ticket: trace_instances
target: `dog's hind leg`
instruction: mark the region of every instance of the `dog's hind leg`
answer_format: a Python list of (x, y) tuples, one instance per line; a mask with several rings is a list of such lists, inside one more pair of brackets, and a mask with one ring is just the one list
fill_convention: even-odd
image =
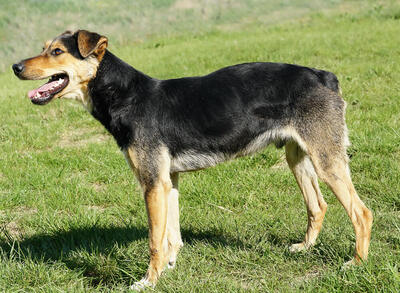
[(168, 207), (167, 230), (167, 241), (169, 258), (168, 263), (168, 268), (174, 268), (176, 263), (176, 259), (179, 251), (183, 244), (180, 231), (179, 214), (179, 196), (178, 185), (179, 173), (172, 173), (171, 178), (172, 184), (173, 186), (168, 196)]
[(373, 217), (371, 212), (365, 205), (359, 197), (355, 189), (351, 179), (347, 158), (332, 158), (329, 154), (325, 153), (321, 154), (318, 150), (313, 152), (311, 157), (319, 177), (326, 183), (336, 196), (345, 209), (352, 222), (356, 236), (355, 259), (350, 261), (350, 264), (355, 262), (358, 263), (362, 260), (366, 260), (368, 255)]
[(315, 244), (318, 235), (321, 229), (327, 207), (327, 205), (322, 196), (319, 186), (317, 176), (312, 163), (308, 155), (300, 148), (296, 142), (291, 141), (286, 144), (285, 150), (287, 162), (294, 175), (302, 193), (307, 208), (308, 220), (308, 225), (306, 234), (303, 242), (291, 245), (290, 250), (291, 252), (295, 252), (307, 249)]
[(345, 110), (345, 103), (342, 98), (335, 93), (325, 88), (319, 88), (313, 90), (305, 97), (301, 101), (297, 109), (296, 117), (294, 120), (294, 126), (298, 135), (298, 139), (302, 148), (310, 157), (318, 177), (326, 183), (344, 207), (354, 227), (356, 238), (355, 260), (350, 262), (359, 262), (367, 259), (373, 217), (371, 212), (364, 204), (359, 197), (352, 183), (346, 150), (348, 144), (347, 129), (344, 118)]

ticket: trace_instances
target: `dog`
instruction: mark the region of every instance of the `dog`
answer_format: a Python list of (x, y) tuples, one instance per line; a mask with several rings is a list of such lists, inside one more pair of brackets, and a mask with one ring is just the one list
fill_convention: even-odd
[(326, 183), (344, 207), (352, 222), (356, 237), (355, 256), (349, 263), (359, 263), (367, 259), (373, 217), (371, 212), (358, 196), (351, 179), (346, 149), (349, 145), (345, 115), (346, 102), (342, 99), (338, 80), (334, 74), (326, 71), (295, 65), (276, 63), (247, 63), (226, 67), (204, 76), (162, 80), (155, 79), (133, 68), (107, 50), (108, 40), (105, 36), (84, 30), (67, 31), (54, 39), (46, 42), (42, 52), (38, 56), (23, 60), (11, 66), (16, 76), (24, 80), (38, 80), (50, 78), (48, 82), (36, 89), (29, 91), (28, 95), (33, 104), (44, 105), (56, 98), (70, 98), (80, 101), (84, 106), (113, 136), (142, 187), (148, 216), (150, 260), (147, 272), (143, 279), (133, 285), (133, 289), (142, 289), (148, 286), (154, 286), (165, 267), (174, 268), (178, 253), (183, 244), (180, 232), (178, 195), (178, 179), (179, 173), (212, 167), (221, 162), (254, 153), (271, 144), (285, 148), (287, 162), (301, 190), (307, 208), (308, 225), (304, 241), (291, 246), (290, 251), (294, 252), (304, 250), (314, 245), (319, 234), (327, 207), (318, 184), (318, 177)]

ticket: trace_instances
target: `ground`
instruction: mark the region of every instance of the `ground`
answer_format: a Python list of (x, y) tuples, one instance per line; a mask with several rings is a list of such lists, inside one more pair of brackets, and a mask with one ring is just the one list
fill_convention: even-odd
[[(110, 37), (111, 51), (141, 71), (158, 78), (169, 78), (205, 74), (224, 66), (249, 61), (269, 61), (301, 64), (331, 71), (337, 74), (347, 105), (347, 120), (352, 144), (348, 151), (353, 180), (360, 196), (373, 212), (374, 220), (369, 261), (359, 266), (343, 270), (341, 265), (352, 257), (355, 239), (351, 224), (344, 210), (331, 192), (322, 184), (322, 190), (328, 205), (328, 212), (316, 247), (305, 253), (289, 254), (288, 245), (302, 240), (307, 223), (305, 207), (298, 187), (284, 160), (284, 151), (269, 147), (260, 154), (226, 163), (210, 169), (182, 175), (180, 187), (181, 220), (184, 244), (175, 270), (166, 272), (155, 287), (157, 292), (238, 292), (243, 291), (398, 292), (400, 288), (400, 96), (400, 53), (398, 45), (400, 18), (400, 9), (396, 1), (365, 1), (363, 5), (341, 4), (320, 12), (309, 12), (289, 21), (260, 25), (260, 21), (251, 21), (226, 29), (224, 22), (220, 28), (195, 33), (182, 31), (173, 36), (155, 35), (142, 41), (115, 45)], [(0, 239), (0, 291), (83, 291), (124, 291), (145, 273), (148, 261), (147, 220), (140, 190), (117, 145), (101, 126), (80, 105), (59, 99), (44, 107), (32, 106), (25, 93), (39, 83), (18, 81), (9, 70), (0, 74)], [(172, 4), (179, 10), (191, 4), (190, 0)]]

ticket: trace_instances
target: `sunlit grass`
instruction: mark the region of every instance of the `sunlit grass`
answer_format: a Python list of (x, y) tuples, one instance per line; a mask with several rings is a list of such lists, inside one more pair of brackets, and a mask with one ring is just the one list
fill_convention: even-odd
[[(344, 271), (340, 267), (353, 255), (354, 235), (351, 224), (343, 209), (329, 190), (322, 184), (322, 190), (329, 205), (326, 219), (316, 247), (305, 253), (290, 255), (287, 246), (303, 238), (307, 222), (305, 207), (296, 183), (283, 159), (283, 151), (269, 148), (260, 154), (220, 165), (215, 168), (181, 175), (180, 193), (182, 232), (185, 244), (179, 257), (176, 269), (165, 273), (155, 290), (162, 292), (223, 292), (250, 291), (395, 292), (400, 290), (399, 264), (400, 260), (400, 85), (398, 38), (399, 18), (395, 9), (371, 8), (359, 12), (313, 15), (295, 22), (271, 27), (252, 25), (237, 31), (200, 33), (189, 33), (173, 37), (157, 37), (138, 45), (116, 46), (110, 37), (111, 51), (140, 70), (158, 78), (169, 78), (208, 73), (223, 66), (250, 61), (272, 61), (302, 64), (335, 72), (340, 80), (344, 98), (348, 102), (347, 118), (352, 144), (349, 150), (353, 180), (360, 195), (375, 215), (369, 261), (361, 266)], [(9, 73), (0, 74), (0, 148), (0, 291), (100, 291), (125, 290), (145, 273), (148, 259), (147, 242), (147, 220), (141, 194), (133, 176), (115, 143), (98, 122), (76, 104), (58, 100), (45, 107), (32, 106), (25, 93), (37, 83), (19, 81)]]

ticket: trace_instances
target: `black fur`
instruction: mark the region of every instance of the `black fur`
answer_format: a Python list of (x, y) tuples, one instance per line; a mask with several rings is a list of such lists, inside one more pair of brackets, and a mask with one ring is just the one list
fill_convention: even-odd
[[(230, 66), (201, 77), (193, 77), (165, 80), (158, 80), (141, 73), (106, 50), (107, 38), (83, 30), (73, 34), (65, 33), (59, 37), (64, 43), (68, 52), (82, 61), (68, 59), (60, 63), (64, 69), (65, 62), (71, 62), (71, 68), (77, 72), (70, 91), (65, 93), (65, 97), (74, 97), (69, 93), (77, 94), (84, 104), (115, 138), (142, 186), (149, 220), (150, 256), (149, 270), (142, 281), (135, 283), (134, 288), (139, 288), (156, 283), (165, 263), (175, 264), (177, 251), (183, 245), (179, 229), (178, 177), (176, 173), (210, 167), (229, 159), (256, 152), (271, 143), (280, 146), (286, 145), (286, 157), (306, 200), (309, 224), (304, 242), (291, 246), (291, 251), (303, 250), (314, 244), (322, 224), (327, 206), (319, 190), (317, 177), (324, 180), (343, 204), (351, 218), (356, 232), (356, 262), (367, 258), (372, 220), (372, 215), (359, 198), (351, 181), (346, 150), (348, 143), (347, 130), (344, 117), (346, 104), (339, 94), (340, 88), (336, 76), (332, 73), (302, 66), (276, 63), (249, 63)], [(21, 63), (13, 66), (16, 75), (22, 78), (38, 78), (38, 74), (21, 74)], [(40, 62), (29, 64), (34, 69), (47, 61), (44, 54), (30, 59), (40, 58)], [(168, 242), (168, 254), (163, 249), (164, 239)], [(91, 54), (90, 59), (82, 58)], [(168, 207), (172, 201), (172, 210)]]
[(252, 140), (263, 132), (287, 125), (311, 89), (323, 86), (338, 92), (338, 82), (334, 73), (294, 65), (275, 63), (247, 63), (224, 68), (205, 76), (165, 80), (156, 80), (136, 70), (106, 50), (98, 69), (97, 75), (89, 84), (89, 90), (93, 103), (93, 115), (108, 129), (122, 149), (133, 144), (137, 146), (157, 146), (161, 143), (167, 146), (172, 156), (176, 156), (185, 151), (192, 150), (202, 153), (213, 153), (234, 154), (241, 150)]
[(66, 32), (60, 36), (60, 39), (67, 49), (68, 53), (69, 53), (78, 59), (84, 59), (81, 55), (78, 49), (77, 42), (77, 40), (78, 34), (76, 33), (73, 34), (68, 31)]
[[(79, 32), (81, 31), (76, 31), (75, 33), (69, 32), (71, 31), (65, 31), (60, 37), (60, 39), (67, 49), (68, 53), (69, 53), (78, 59), (83, 60), (84, 58), (81, 54), (78, 47), (78, 40)], [(93, 38), (92, 39), (88, 39), (92, 42), (87, 46), (91, 46), (93, 47), (95, 46), (97, 42), (101, 37), (99, 34), (95, 33), (90, 33)]]

